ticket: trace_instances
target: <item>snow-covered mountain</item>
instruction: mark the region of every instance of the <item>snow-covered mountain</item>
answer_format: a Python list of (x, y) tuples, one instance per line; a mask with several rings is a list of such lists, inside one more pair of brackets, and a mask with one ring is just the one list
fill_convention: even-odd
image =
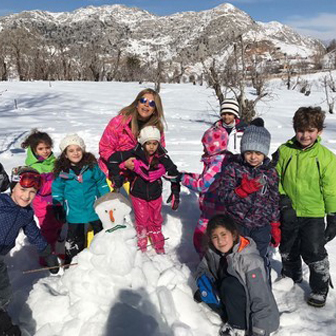
[(311, 55), (324, 46), (320, 41), (300, 35), (289, 27), (277, 22), (263, 23), (254, 21), (249, 15), (230, 4), (224, 3), (212, 9), (199, 12), (182, 12), (167, 16), (157, 16), (141, 9), (127, 7), (123, 5), (109, 5), (97, 7), (90, 6), (85, 8), (81, 8), (72, 12), (54, 13), (36, 10), (0, 17), (0, 31), (15, 27), (24, 27), (32, 31), (36, 30), (46, 37), (51, 43), (67, 45), (78, 44), (85, 44), (91, 41), (100, 44), (107, 53), (112, 49), (122, 45), (125, 52), (131, 55), (136, 55), (141, 58), (156, 57), (159, 53), (164, 60), (177, 60), (183, 57), (191, 65), (197, 63), (200, 57), (200, 45), (205, 45), (206, 55), (222, 55), (229, 41), (242, 35), (247, 44), (263, 43), (267, 45), (269, 49), (280, 50), (288, 55), (300, 55), (304, 57)]

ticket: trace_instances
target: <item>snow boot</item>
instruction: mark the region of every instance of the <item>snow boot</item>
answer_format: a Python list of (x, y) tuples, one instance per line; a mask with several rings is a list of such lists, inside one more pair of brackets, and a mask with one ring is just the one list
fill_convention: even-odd
[(246, 330), (234, 328), (228, 323), (225, 323), (221, 328), (219, 334), (221, 336), (245, 336), (246, 334)]
[(18, 326), (12, 324), (12, 323), (11, 319), (6, 311), (0, 309), (0, 336), (21, 336), (21, 332)]
[(326, 302), (328, 291), (324, 292), (311, 292), (307, 300), (307, 304), (314, 307), (319, 308), (320, 308), (324, 307)]

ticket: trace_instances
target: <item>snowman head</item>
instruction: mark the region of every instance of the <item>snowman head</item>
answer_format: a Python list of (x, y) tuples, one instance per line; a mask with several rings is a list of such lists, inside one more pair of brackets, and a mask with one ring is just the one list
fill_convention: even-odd
[(132, 210), (130, 201), (124, 196), (122, 194), (113, 192), (114, 193), (109, 193), (97, 199), (94, 205), (95, 210), (99, 217), (102, 222), (103, 228), (106, 230), (115, 227), (116, 225), (120, 225), (124, 224), (125, 216), (130, 214), (131, 210)]

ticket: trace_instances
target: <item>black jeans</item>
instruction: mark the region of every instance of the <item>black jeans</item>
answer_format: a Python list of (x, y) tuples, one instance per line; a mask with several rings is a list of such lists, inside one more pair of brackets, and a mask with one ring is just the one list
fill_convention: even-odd
[(247, 330), (246, 309), (246, 304), (247, 300), (245, 290), (243, 286), (238, 279), (232, 276), (226, 276), (221, 282), (219, 288), (219, 293), (220, 299), (226, 311), (228, 322), (232, 327), (239, 329)]
[[(65, 263), (70, 264), (73, 258), (80, 252), (84, 249), (86, 245), (85, 224), (83, 223), (68, 223), (68, 229), (65, 246), (65, 252), (66, 256)], [(97, 221), (88, 222), (92, 227), (95, 235), (103, 229), (101, 221), (97, 219)]]
[(325, 247), (325, 240), (324, 235), (325, 227), (324, 218), (310, 218), (298, 217), (290, 221), (283, 221), (281, 227), (282, 232), (281, 243), (279, 248), (283, 265), (282, 274), (291, 278), (296, 282), (302, 281), (302, 264), (301, 257), (308, 266), (310, 271), (309, 283), (313, 292), (327, 292), (330, 280), (328, 256)]
[(11, 287), (7, 270), (7, 267), (4, 261), (4, 256), (0, 256), (0, 309), (2, 309), (8, 304), (11, 297)]

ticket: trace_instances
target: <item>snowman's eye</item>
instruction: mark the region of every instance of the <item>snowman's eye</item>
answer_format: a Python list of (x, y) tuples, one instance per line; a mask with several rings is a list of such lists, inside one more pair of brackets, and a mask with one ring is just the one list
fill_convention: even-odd
[(106, 213), (109, 213), (107, 212), (109, 211), (105, 210)]

